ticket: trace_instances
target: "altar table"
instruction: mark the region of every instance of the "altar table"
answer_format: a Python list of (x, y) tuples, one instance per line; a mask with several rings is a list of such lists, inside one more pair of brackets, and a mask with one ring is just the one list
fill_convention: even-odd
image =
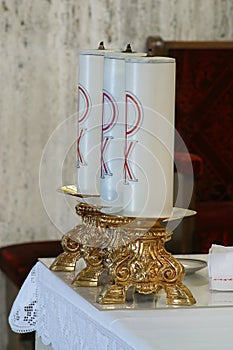
[[(135, 294), (133, 299), (122, 305), (114, 305), (102, 306), (94, 302), (99, 287), (74, 287), (71, 283), (77, 272), (53, 272), (48, 269), (53, 259), (40, 259), (29, 275), (16, 299), (9, 318), (12, 329), (18, 332), (22, 332), (35, 330), (37, 335), (36, 349), (73, 350), (153, 350), (168, 350), (173, 349), (188, 350), (229, 350), (233, 350), (233, 292), (211, 292), (209, 288), (208, 273), (207, 268), (186, 276), (183, 282), (192, 292), (197, 301), (196, 305), (189, 307), (181, 307), (167, 306), (165, 300), (165, 293), (157, 296), (143, 296)], [(190, 255), (185, 257), (206, 260), (207, 255)]]

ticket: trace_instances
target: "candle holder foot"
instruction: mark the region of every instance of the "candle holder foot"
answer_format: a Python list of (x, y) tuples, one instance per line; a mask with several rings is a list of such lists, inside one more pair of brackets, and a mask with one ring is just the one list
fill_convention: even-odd
[(184, 285), (182, 283), (178, 283), (175, 285), (168, 285), (164, 287), (167, 296), (166, 300), (168, 305), (184, 305), (189, 306), (195, 304), (196, 302), (192, 294), (188, 288)]
[(64, 252), (59, 255), (50, 266), (50, 270), (55, 271), (59, 271), (70, 272), (75, 270), (77, 260), (80, 258), (81, 254), (80, 248), (80, 244), (79, 243), (74, 241), (69, 237), (65, 235), (64, 235), (61, 242)]
[(96, 248), (85, 247), (84, 250), (84, 258), (87, 266), (76, 276), (72, 283), (73, 285), (78, 286), (86, 286), (90, 287), (97, 286), (99, 283), (99, 278), (102, 273), (104, 270), (103, 257), (103, 253), (100, 249)]
[(124, 286), (122, 286), (114, 284), (115, 285), (105, 285), (102, 290), (100, 294), (97, 296), (97, 300), (96, 301), (101, 304), (112, 304), (110, 303), (118, 304), (122, 304), (126, 302), (126, 291)]

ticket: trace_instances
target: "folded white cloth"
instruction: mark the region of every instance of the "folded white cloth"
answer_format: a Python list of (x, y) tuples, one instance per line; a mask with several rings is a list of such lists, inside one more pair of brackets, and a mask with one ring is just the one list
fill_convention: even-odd
[(210, 290), (229, 291), (233, 291), (233, 247), (227, 247), (213, 244), (209, 250), (208, 259), (208, 267), (210, 283)]

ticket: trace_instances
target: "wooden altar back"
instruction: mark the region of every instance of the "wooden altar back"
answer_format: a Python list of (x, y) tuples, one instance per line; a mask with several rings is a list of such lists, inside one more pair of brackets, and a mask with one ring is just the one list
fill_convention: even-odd
[[(189, 151), (201, 157), (203, 161), (203, 174), (195, 180), (196, 186), (196, 206), (198, 213), (196, 220), (195, 245), (195, 250), (199, 252), (208, 252), (211, 243), (233, 245), (233, 115), (233, 42), (178, 42), (172, 41), (164, 42), (160, 37), (148, 37), (147, 42), (147, 49), (151, 49), (153, 55), (169, 56), (176, 58), (176, 128), (183, 139)], [(176, 144), (176, 151), (181, 151), (180, 146)]]

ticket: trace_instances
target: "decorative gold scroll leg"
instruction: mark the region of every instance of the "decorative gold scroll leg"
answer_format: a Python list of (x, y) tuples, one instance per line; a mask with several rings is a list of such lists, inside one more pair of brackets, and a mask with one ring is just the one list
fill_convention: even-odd
[(161, 271), (162, 279), (162, 286), (166, 293), (166, 300), (168, 305), (183, 305), (188, 306), (192, 305), (196, 303), (196, 301), (191, 292), (181, 281), (182, 281), (184, 274), (184, 268), (177, 259), (169, 253), (164, 250), (163, 258), (165, 258), (167, 262), (165, 271)]
[(104, 254), (99, 248), (83, 247), (85, 260), (87, 266), (76, 276), (72, 283), (73, 285), (78, 286), (97, 286), (99, 283), (99, 278), (103, 271), (104, 271), (103, 256)]
[(159, 280), (166, 294), (166, 301), (168, 305), (183, 305), (188, 306), (192, 305), (196, 303), (196, 301), (191, 292), (182, 282), (185, 273), (183, 265), (170, 253), (165, 250), (164, 245), (164, 241), (166, 238), (164, 240), (160, 240), (157, 246), (157, 258), (162, 266), (158, 273)]
[(55, 271), (62, 271), (67, 272), (74, 271), (75, 269), (77, 260), (80, 258), (81, 254), (80, 249), (80, 245), (79, 243), (74, 241), (64, 234), (61, 242), (64, 252), (59, 255), (54, 261), (50, 267), (50, 270)]
[(131, 273), (130, 269), (132, 260), (134, 254), (131, 249), (131, 243), (118, 249), (112, 249), (112, 254), (109, 255), (110, 262), (109, 266), (108, 271), (110, 278), (113, 282), (112, 284), (108, 284), (104, 286), (97, 297), (96, 301), (101, 304), (108, 304), (115, 303), (122, 304), (126, 302), (126, 293), (128, 289), (133, 283), (131, 280)]

